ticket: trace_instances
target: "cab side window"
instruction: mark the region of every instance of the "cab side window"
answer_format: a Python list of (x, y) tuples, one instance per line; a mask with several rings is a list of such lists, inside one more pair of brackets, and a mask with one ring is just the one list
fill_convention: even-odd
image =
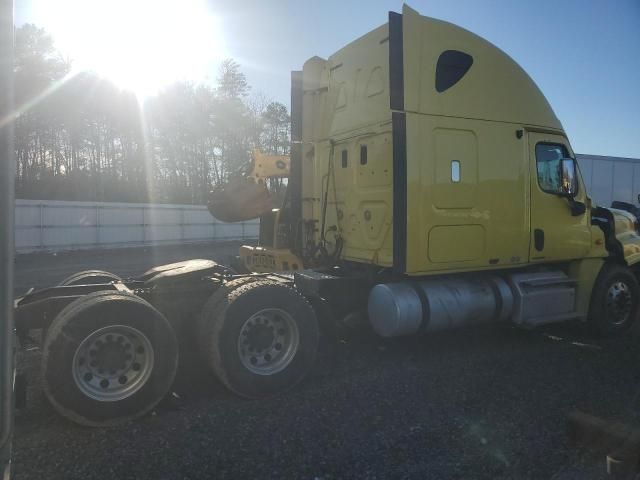
[(548, 193), (557, 194), (562, 191), (562, 183), (561, 162), (562, 158), (570, 158), (569, 154), (565, 146), (561, 144), (542, 143), (538, 143), (535, 148), (538, 182), (540, 187), (543, 191)]

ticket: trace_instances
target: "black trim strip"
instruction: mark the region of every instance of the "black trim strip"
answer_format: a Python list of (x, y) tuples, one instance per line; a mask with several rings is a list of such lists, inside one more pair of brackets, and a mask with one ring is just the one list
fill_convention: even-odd
[(290, 160), (290, 172), (288, 186), (291, 202), (291, 212), (290, 223), (291, 227), (290, 244), (290, 248), (296, 253), (300, 255), (302, 251), (302, 156), (303, 152), (302, 143), (303, 127), (302, 129), (303, 109), (303, 71), (291, 71), (291, 137)]
[(389, 12), (389, 76), (390, 98), (390, 108), (393, 110), (404, 110), (404, 94), (403, 53), (403, 38), (402, 15), (394, 12)]
[(302, 142), (302, 120), (303, 112), (302, 114), (303, 102), (303, 71), (291, 71), (291, 142)]
[(406, 137), (406, 114), (401, 112), (392, 112), (393, 169), (393, 269), (395, 274), (403, 274), (406, 272), (407, 242), (407, 160)]

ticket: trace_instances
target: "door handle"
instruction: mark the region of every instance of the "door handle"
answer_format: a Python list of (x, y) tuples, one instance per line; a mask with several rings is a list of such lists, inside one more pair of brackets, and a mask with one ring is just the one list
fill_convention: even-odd
[(544, 231), (541, 229), (535, 229), (534, 232), (534, 246), (536, 250), (540, 252), (544, 249)]

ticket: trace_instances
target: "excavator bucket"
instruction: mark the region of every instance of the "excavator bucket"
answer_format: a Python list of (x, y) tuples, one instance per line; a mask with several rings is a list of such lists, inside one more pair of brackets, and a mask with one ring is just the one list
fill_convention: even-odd
[(272, 198), (264, 182), (257, 182), (251, 177), (236, 177), (225, 184), (216, 188), (210, 193), (208, 203), (208, 211), (217, 219), (226, 222), (239, 222), (257, 218), (271, 211), (273, 207)]
[(218, 186), (209, 194), (208, 205), (209, 212), (217, 219), (226, 222), (238, 222), (257, 218), (271, 211), (275, 204), (281, 203), (280, 192), (270, 192), (266, 185), (267, 179), (288, 178), (290, 162), (288, 155), (266, 155), (254, 149), (247, 174), (237, 174), (231, 177), (225, 184)]

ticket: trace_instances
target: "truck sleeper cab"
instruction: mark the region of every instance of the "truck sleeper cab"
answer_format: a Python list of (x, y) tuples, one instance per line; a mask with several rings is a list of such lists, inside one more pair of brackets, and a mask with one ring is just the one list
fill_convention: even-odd
[[(606, 277), (609, 271), (626, 272), (630, 284), (609, 293), (634, 312), (611, 328), (620, 330), (635, 318), (635, 273), (637, 269), (638, 233), (632, 216), (625, 212), (597, 207), (588, 196), (570, 144), (560, 122), (536, 85), (512, 59), (488, 42), (452, 24), (421, 16), (405, 5), (402, 15), (390, 12), (389, 23), (365, 35), (326, 60), (313, 57), (302, 70), (302, 113), (291, 120), (301, 122), (301, 153), (292, 150), (292, 166), (300, 164), (302, 223), (312, 226), (304, 241), (339, 252), (342, 270), (380, 267), (393, 281), (375, 286), (368, 295), (368, 314), (375, 331), (388, 336), (463, 324), (484, 316), (485, 320), (511, 318), (515, 323), (529, 327), (567, 319), (587, 319), (599, 275)], [(430, 319), (441, 308), (442, 321)], [(345, 304), (333, 298), (329, 304)], [(306, 257), (305, 265), (315, 261)]]
[[(405, 5), (401, 14), (389, 13), (389, 22), (349, 44), (327, 59), (312, 57), (292, 78), (292, 139), (287, 196), (282, 208), (262, 216), (262, 246), (242, 246), (240, 253), (247, 274), (202, 259), (159, 267), (137, 278), (122, 280), (105, 272), (84, 272), (58, 287), (29, 293), (16, 301), (16, 322), (22, 336), (31, 329), (44, 328), (43, 364), (45, 392), (56, 409), (71, 420), (88, 425), (108, 425), (146, 414), (166, 393), (175, 375), (178, 355), (176, 332), (192, 332), (204, 362), (229, 389), (251, 399), (280, 392), (300, 381), (314, 364), (320, 326), (329, 332), (367, 317), (374, 331), (385, 337), (431, 332), (471, 324), (509, 321), (526, 328), (573, 319), (585, 321), (600, 334), (624, 333), (638, 316), (640, 243), (636, 218), (629, 211), (599, 207), (589, 199), (567, 136), (544, 96), (525, 72), (499, 49), (472, 33), (451, 24), (422, 16)], [(266, 207), (227, 204), (224, 212), (244, 217)]]

